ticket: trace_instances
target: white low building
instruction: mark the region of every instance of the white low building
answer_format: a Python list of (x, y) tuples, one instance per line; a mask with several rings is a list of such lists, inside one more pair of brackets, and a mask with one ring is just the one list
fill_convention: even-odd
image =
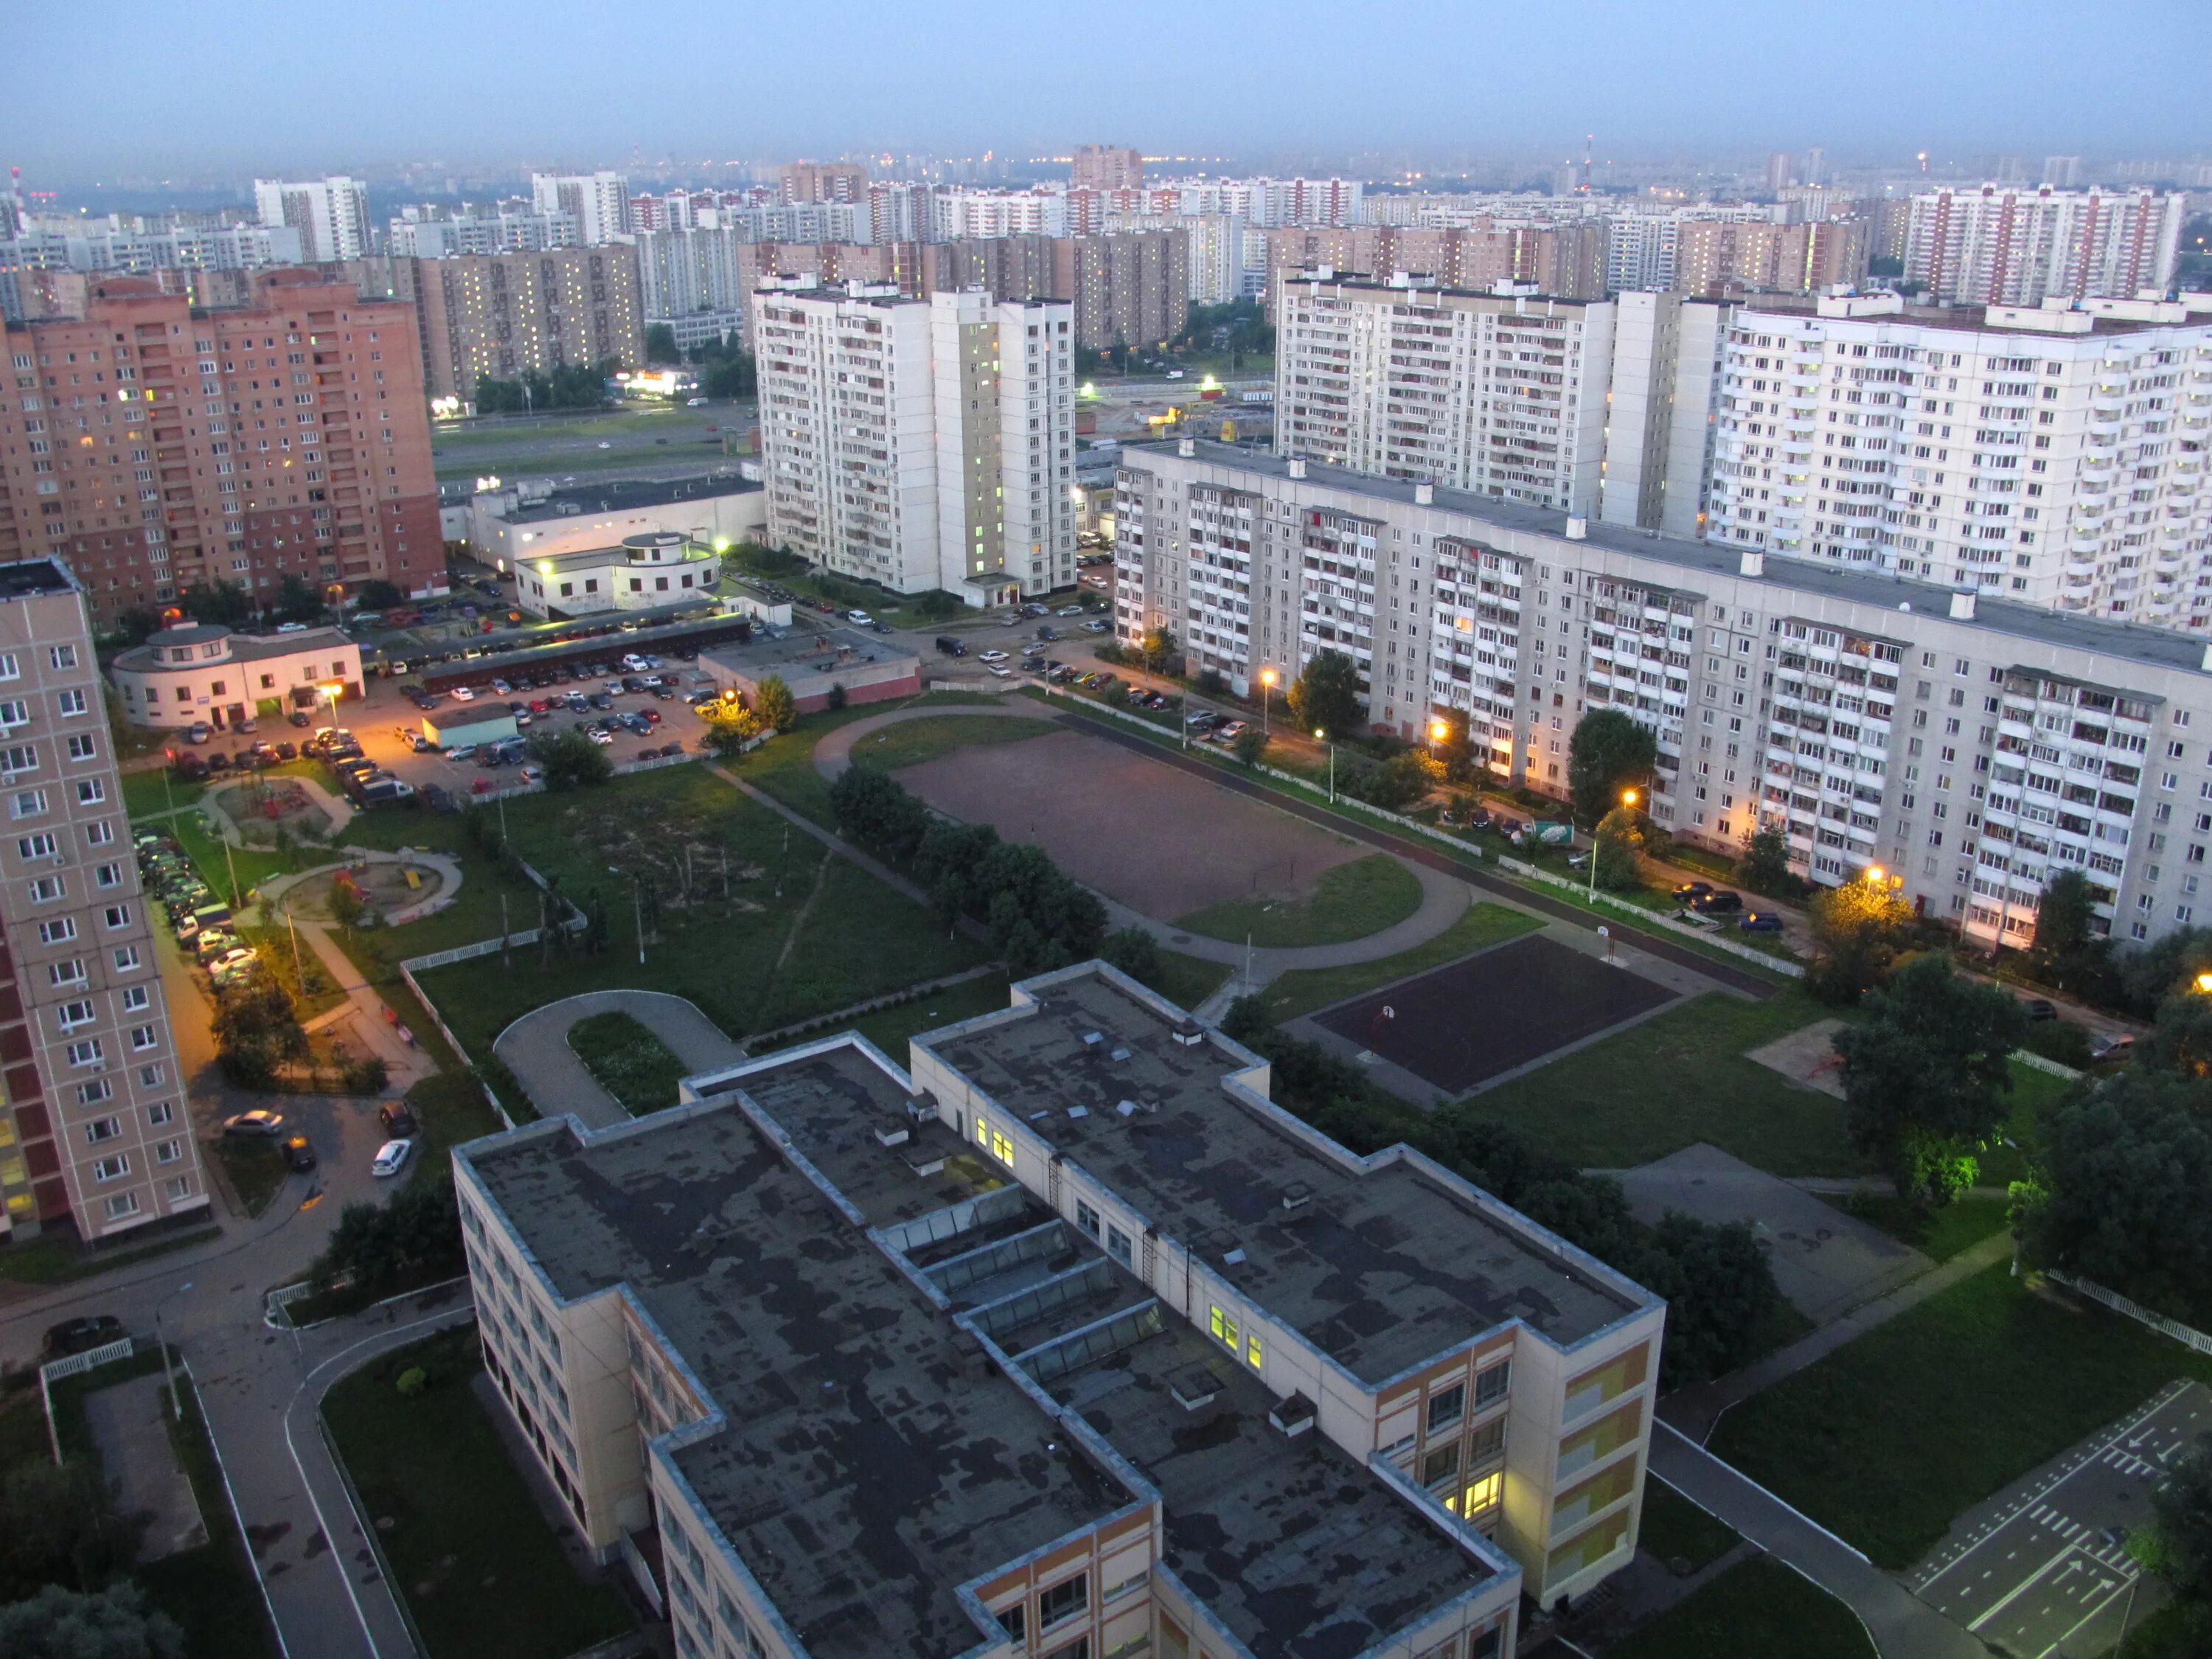
[(710, 593), (720, 574), (721, 557), (716, 551), (674, 532), (659, 532), (628, 537), (617, 545), (590, 548), (522, 561), (516, 567), (517, 597), (520, 608), (538, 617), (574, 616), (605, 611), (643, 611), (678, 605)]
[(629, 538), (652, 532), (675, 532), (716, 548), (767, 538), (767, 504), (760, 483), (733, 476), (710, 475), (673, 481), (610, 482), (551, 489), (525, 481), (482, 489), (471, 498), (461, 534), (475, 558), (503, 572), (561, 554), (611, 548)]
[(323, 627), (260, 635), (239, 633), (221, 625), (186, 623), (154, 634), (145, 643), (118, 653), (109, 672), (129, 721), (143, 727), (181, 728), (204, 722), (217, 729), (229, 729), (249, 719), (276, 717), (361, 696), (362, 678), (359, 647), (339, 629)]

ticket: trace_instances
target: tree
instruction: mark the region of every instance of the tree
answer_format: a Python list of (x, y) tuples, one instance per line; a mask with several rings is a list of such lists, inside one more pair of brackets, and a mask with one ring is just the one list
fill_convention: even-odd
[(1972, 1182), (1971, 1152), (1988, 1143), (2005, 1118), (2011, 1085), (2008, 1056), (2025, 1037), (2029, 1024), (2025, 1009), (2008, 991), (1958, 975), (1945, 957), (1930, 954), (1914, 958), (1898, 972), (1889, 989), (1869, 994), (1869, 1020), (1839, 1030), (1834, 1040), (1845, 1092), (1847, 1131), (1856, 1150), (1890, 1172), (1900, 1198), (1917, 1198), (1940, 1206), (1956, 1194), (1961, 1173)]
[(1866, 991), (1887, 983), (1912, 919), (1911, 908), (1883, 882), (1861, 879), (1821, 890), (1808, 909), (1814, 956), (1806, 979), (1809, 989), (1826, 1001), (1847, 1005), (1856, 1003)]
[(573, 728), (565, 731), (534, 732), (526, 745), (529, 756), (543, 768), (548, 790), (557, 791), (586, 788), (604, 783), (612, 775), (612, 765), (600, 745), (592, 743), (581, 731)]
[(707, 728), (704, 741), (710, 752), (726, 759), (742, 753), (746, 744), (763, 732), (762, 722), (754, 712), (733, 699), (724, 699), (700, 705), (698, 712)]
[(1364, 724), (1366, 708), (1355, 661), (1346, 653), (1325, 648), (1310, 659), (1287, 690), (1286, 700), (1293, 716), (1302, 728), (1340, 737), (1352, 733)]
[(1144, 665), (1150, 672), (1170, 673), (1174, 672), (1173, 665), (1179, 653), (1179, 642), (1173, 628), (1160, 626), (1146, 631), (1141, 641)]
[(236, 584), (219, 579), (210, 584), (195, 584), (185, 589), (178, 602), (181, 609), (195, 622), (237, 628), (246, 626), (253, 614), (252, 602), (246, 589)]
[(2033, 947), (2038, 955), (2051, 962), (2068, 961), (2088, 948), (2094, 938), (2094, 897), (2086, 875), (2078, 870), (2066, 870), (2052, 877), (2043, 890), (2038, 908)]
[[(55, 1465), (39, 1458), (15, 1465), (0, 1483), (0, 1601), (33, 1595), (42, 1585), (55, 1584), (82, 1589), (100, 1584), (130, 1564), (137, 1540), (137, 1526), (113, 1515), (95, 1468), (82, 1460)], [(15, 1652), (0, 1639), (0, 1655)]]
[(220, 1061), (228, 1079), (241, 1088), (266, 1089), (274, 1085), (281, 1066), (306, 1056), (308, 1045), (289, 996), (264, 967), (257, 964), (245, 977), (219, 992), (212, 1026)]
[(0, 1652), (14, 1659), (185, 1659), (186, 1650), (183, 1630), (164, 1613), (147, 1609), (139, 1586), (125, 1581), (89, 1595), (50, 1583), (27, 1600), (0, 1607)]
[(1789, 894), (1798, 883), (1790, 867), (1790, 851), (1785, 832), (1778, 821), (1766, 821), (1752, 829), (1744, 839), (1742, 854), (1735, 864), (1735, 875), (1738, 884), (1755, 892), (1770, 895)]
[(1143, 927), (1132, 926), (1108, 934), (1102, 942), (1098, 952), (1101, 958), (1139, 981), (1155, 987), (1163, 964), (1158, 942), (1152, 933)]
[(2191, 987), (2169, 996), (2160, 1006), (2151, 1030), (2139, 1047), (2136, 1063), (2141, 1067), (2202, 1081), (2212, 1077), (2212, 998)]
[(2151, 1553), (2154, 1569), (2184, 1600), (2198, 1604), (2212, 1601), (2212, 1434), (2200, 1434), (2196, 1442), (2172, 1461), (2151, 1493), (2155, 1540)]
[(348, 872), (342, 871), (331, 877), (327, 902), (332, 918), (340, 927), (349, 930), (357, 927), (366, 908), (366, 899), (362, 889)]
[(1245, 730), (1239, 733), (1231, 744), (1231, 750), (1237, 761), (1248, 766), (1258, 765), (1269, 741), (1267, 734), (1259, 727), (1248, 725)]
[(342, 1285), (368, 1300), (377, 1292), (410, 1279), (418, 1282), (462, 1263), (462, 1251), (458, 1206), (450, 1181), (427, 1177), (404, 1188), (386, 1204), (350, 1203), (343, 1208), (322, 1254), (309, 1268), (309, 1279), (323, 1291)]
[(353, 591), (353, 598), (359, 608), (372, 611), (380, 611), (398, 606), (403, 603), (404, 596), (398, 587), (391, 581), (380, 579), (372, 579), (357, 585)]
[(651, 364), (675, 364), (682, 361), (672, 325), (667, 323), (655, 323), (647, 325), (644, 336), (644, 344), (647, 361)]
[(872, 766), (852, 765), (831, 785), (828, 799), (839, 832), (860, 845), (878, 852), (903, 865), (915, 856), (933, 823), (927, 807), (888, 774)]
[(771, 732), (787, 731), (796, 723), (797, 713), (793, 696), (787, 683), (780, 676), (768, 675), (759, 682), (756, 690), (754, 708), (764, 728)]
[(1644, 816), (1637, 808), (1617, 805), (1599, 821), (1594, 836), (1595, 877), (1596, 884), (1611, 891), (1627, 892), (1639, 890), (1644, 884), (1639, 860), (1645, 846), (1646, 834)]
[(1640, 1282), (1666, 1296), (1670, 1308), (1662, 1358), (1662, 1386), (1670, 1389), (1725, 1375), (1752, 1358), (1762, 1328), (1780, 1299), (1770, 1261), (1747, 1223), (1709, 1224), (1669, 1211), (1656, 1224), (1645, 1265), (1636, 1274)]
[(1644, 787), (1657, 759), (1655, 733), (1620, 709), (1600, 709), (1585, 715), (1575, 729), (1570, 745), (1568, 779), (1572, 812), (1577, 822), (1594, 825), (1619, 803), (1622, 791), (1628, 787)]
[(297, 574), (288, 573), (282, 577), (276, 594), (264, 607), (265, 612), (280, 621), (304, 623), (317, 621), (323, 617), (325, 608), (322, 594)]

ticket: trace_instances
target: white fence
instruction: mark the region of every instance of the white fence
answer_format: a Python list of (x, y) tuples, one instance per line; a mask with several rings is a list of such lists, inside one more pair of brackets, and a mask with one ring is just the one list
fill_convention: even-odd
[(2056, 1269), (2049, 1269), (2045, 1275), (2052, 1280), (2201, 1353), (2212, 1354), (2212, 1337), (2145, 1307), (2104, 1286)]
[(39, 1374), (42, 1401), (48, 1428), (50, 1448), (55, 1464), (59, 1465), (63, 1460), (52, 1403), (51, 1385), (56, 1380), (85, 1373), (100, 1365), (131, 1358), (135, 1352), (135, 1340), (126, 1336), (109, 1344), (43, 1364)]

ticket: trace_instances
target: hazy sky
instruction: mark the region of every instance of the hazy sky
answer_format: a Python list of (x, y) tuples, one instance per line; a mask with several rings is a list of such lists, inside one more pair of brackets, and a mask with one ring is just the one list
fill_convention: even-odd
[(2172, 155), (2208, 148), (2212, 0), (1561, 0), (1505, 6), (1477, 0), (1293, 0), (1290, 4), (1125, 0), (1070, 6), (983, 0), (893, 6), (587, 0), (382, 0), (374, 4), (231, 0), (219, 6), (16, 0), (4, 40), (8, 93), (0, 101), (0, 157), (56, 184), (125, 173), (330, 170), (434, 157), (457, 164), (624, 162), (632, 155), (726, 158), (887, 149), (1051, 154), (1087, 139), (1134, 143), (1158, 154), (1410, 147), (1565, 154), (1595, 130), (1601, 152), (1761, 151), (1824, 143), (1835, 156), (2069, 152)]

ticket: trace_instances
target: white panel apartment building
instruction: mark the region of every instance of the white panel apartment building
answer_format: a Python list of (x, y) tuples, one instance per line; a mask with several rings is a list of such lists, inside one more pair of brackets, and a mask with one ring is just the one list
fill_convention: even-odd
[(1715, 441), (1709, 537), (1729, 544), (1970, 586), (2038, 605), (2194, 630), (2212, 627), (2212, 489), (2206, 486), (2207, 437), (2212, 437), (2212, 314), (2179, 302), (2091, 300), (2075, 307), (1905, 309), (1896, 295), (1877, 295), (1740, 311), (1729, 331)]
[(854, 283), (842, 291), (786, 285), (759, 291), (753, 316), (770, 539), (834, 570), (908, 593), (943, 587), (980, 606), (1008, 602), (1074, 581), (1073, 305), (1038, 299), (994, 302), (981, 293), (943, 293), (925, 301)]
[(1425, 479), (1501, 499), (1587, 514), (1598, 501), (1613, 351), (1614, 305), (1549, 299), (1522, 292), (1491, 295), (1421, 285), (1407, 277), (1382, 281), (1322, 270), (1284, 276), (1277, 293), (1276, 451), (1385, 477)]
[(2134, 297), (2146, 290), (2164, 291), (2172, 282), (2188, 197), (2137, 189), (2123, 193), (1987, 184), (1972, 190), (1936, 190), (1912, 197), (1904, 273), (1937, 301), (2037, 307), (2049, 297)]
[(1415, 483), (1191, 441), (1126, 451), (1117, 483), (1117, 623), (1124, 636), (1164, 623), (1193, 641), (1207, 611), (1196, 595), (1236, 553), (1244, 661), (1291, 677), (1323, 647), (1351, 653), (1366, 677), (1370, 720), (1413, 737), (1436, 712), (1463, 721), (1498, 767), (1543, 792), (1565, 793), (1568, 739), (1587, 708), (1626, 708), (1657, 733), (1654, 815), (1675, 835), (1732, 852), (1761, 817), (1784, 825), (1796, 868), (1831, 885), (1876, 861), (1904, 878), (1908, 896), (1984, 941), (2027, 942), (2039, 890), (2055, 870), (2082, 870), (2112, 936), (2141, 941), (2212, 916), (2204, 860), (2212, 846), (2212, 657), (2201, 640), (1856, 566), (1683, 541)]
[(308, 264), (362, 258), (374, 252), (366, 182), (340, 174), (318, 180), (295, 182), (256, 179), (253, 185), (258, 219), (264, 227), (290, 226), (299, 233), (301, 257)]
[(532, 177), (532, 204), (539, 214), (567, 213), (575, 219), (582, 244), (589, 246), (625, 239), (629, 228), (629, 189), (626, 179), (616, 172), (603, 170), (589, 175), (559, 175), (535, 173)]

